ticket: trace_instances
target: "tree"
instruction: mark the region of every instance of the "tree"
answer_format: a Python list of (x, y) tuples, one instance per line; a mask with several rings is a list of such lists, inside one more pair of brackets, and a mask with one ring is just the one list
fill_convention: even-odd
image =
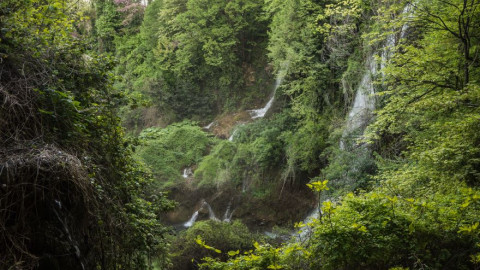
[[(0, 268), (45, 269), (116, 269), (121, 266), (131, 269), (146, 269), (154, 256), (166, 256), (164, 239), (165, 229), (159, 222), (159, 213), (172, 206), (160, 192), (148, 192), (152, 179), (132, 157), (130, 142), (125, 139), (116, 114), (117, 105), (122, 102), (122, 95), (112, 89), (112, 59), (89, 52), (80, 35), (74, 31), (74, 22), (70, 19), (78, 16), (72, 2), (60, 0), (42, 0), (24, 1), (8, 0), (0, 2), (0, 58), (2, 68), (0, 72), (0, 168), (0, 225), (2, 229), (0, 233)], [(161, 264), (169, 263), (164, 257)]]

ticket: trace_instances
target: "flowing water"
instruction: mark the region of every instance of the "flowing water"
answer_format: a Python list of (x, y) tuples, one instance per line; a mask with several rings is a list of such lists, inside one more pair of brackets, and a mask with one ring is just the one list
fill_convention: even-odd
[(310, 213), (303, 221), (304, 226), (294, 233), (294, 235), (298, 241), (302, 242), (303, 241), (310, 238), (311, 234), (313, 233), (313, 229), (311, 224), (315, 219), (319, 219), (319, 215), (320, 209), (316, 206)]
[[(379, 51), (381, 58), (380, 63), (377, 62), (375, 58), (375, 52), (368, 56), (366, 62), (366, 70), (363, 75), (359, 85), (356, 90), (356, 94), (353, 105), (349, 112), (344, 130), (340, 142), (340, 148), (345, 151), (345, 139), (353, 134), (359, 134), (356, 136), (363, 136), (364, 130), (373, 116), (373, 113), (376, 108), (374, 94), (375, 94), (374, 77), (379, 72), (383, 75), (383, 70), (394, 53), (394, 47), (404, 37), (408, 27), (408, 23), (404, 23), (398, 36), (395, 34), (390, 34), (387, 38), (383, 47)], [(297, 232), (296, 236), (298, 241), (303, 241), (309, 238), (312, 232), (312, 227), (308, 225), (310, 223), (316, 218), (319, 218), (320, 209), (317, 206), (306, 218), (302, 223), (307, 224)], [(400, 15), (401, 16), (407, 15), (409, 18), (413, 16), (411, 4), (407, 4)], [(377, 69), (378, 64), (380, 65), (380, 70)]]
[(233, 214), (235, 210), (231, 211), (231, 207), (232, 201), (230, 201), (224, 214), (223, 219), (222, 221), (225, 222), (230, 222), (232, 218)]
[(204, 199), (199, 209), (193, 213), (191, 217), (188, 221), (183, 224), (184, 227), (188, 228), (194, 225), (199, 215), (199, 212), (203, 209), (207, 209), (209, 216), (209, 218), (210, 220), (219, 221), (218, 217), (217, 219), (212, 209), (210, 205), (209, 205)]
[[(384, 69), (388, 63), (394, 52), (395, 45), (398, 44), (399, 40), (404, 37), (409, 25), (404, 23), (398, 36), (395, 32), (387, 36), (384, 46), (378, 50), (381, 57), (380, 61), (378, 64), (375, 58), (376, 52), (372, 53), (367, 57), (366, 64), (366, 69), (358, 86), (356, 92), (354, 103), (347, 117), (345, 128), (340, 143), (340, 148), (345, 151), (345, 139), (354, 136), (362, 136), (365, 128), (371, 120), (376, 107), (374, 93), (375, 95), (374, 77), (379, 73), (384, 77)], [(412, 6), (408, 4), (404, 8), (400, 16), (406, 15), (411, 18), (412, 14)], [(380, 69), (376, 70), (379, 63)]]
[(184, 227), (190, 228), (189, 227), (193, 226), (193, 225), (198, 217), (199, 213), (198, 209), (197, 212), (196, 210), (188, 221), (184, 223)]
[(233, 142), (234, 138), (234, 137), (238, 131), (238, 130), (239, 129), (235, 128), (232, 133), (230, 137), (227, 139), (231, 142)]
[(263, 108), (251, 110), (247, 111), (250, 113), (252, 119), (263, 118), (266, 114), (273, 104), (276, 92), (278, 88), (282, 83), (286, 72), (286, 69), (280, 72), (277, 76), (273, 92), (271, 95), (271, 97), (267, 103)]
[(353, 132), (361, 128), (363, 129), (370, 120), (372, 116), (373, 112), (375, 108), (374, 89), (373, 81), (372, 77), (376, 74), (377, 70), (377, 64), (375, 58), (372, 53), (367, 59), (367, 69), (363, 76), (361, 81), (356, 91), (356, 95), (354, 101), (354, 103), (347, 117), (347, 122), (342, 137), (345, 137), (349, 135)]
[(214, 125), (215, 121), (212, 121), (211, 123), (206, 126), (203, 127), (203, 129), (207, 130), (211, 130), (209, 129)]
[(182, 177), (185, 178), (185, 179), (193, 176), (193, 172), (191, 167), (188, 167), (184, 169), (183, 172)]
[(252, 119), (263, 118), (268, 111), (272, 105), (274, 101), (275, 93), (277, 91), (274, 91), (272, 95), (272, 96), (264, 107), (259, 109), (249, 110), (249, 112), (251, 116)]

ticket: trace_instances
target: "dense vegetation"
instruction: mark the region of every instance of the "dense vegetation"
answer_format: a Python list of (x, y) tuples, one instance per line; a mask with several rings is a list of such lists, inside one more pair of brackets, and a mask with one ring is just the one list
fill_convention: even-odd
[[(476, 0), (419, 0), (415, 1), (335, 0), (214, 0), (96, 0), (89, 2), (61, 0), (8, 0), (0, 2), (0, 237), (0, 268), (59, 269), (66, 267), (82, 269), (354, 269), (477, 269), (480, 264), (480, 3)], [(262, 107), (273, 94), (276, 99), (264, 118), (252, 119), (250, 110)], [(316, 206), (322, 210), (306, 224), (299, 221)], [(200, 221), (183, 226), (196, 210)], [(167, 213), (173, 204), (167, 197), (178, 201), (178, 208)], [(262, 235), (275, 225), (276, 234)]]
[(14, 1), (0, 2), (0, 98), (1, 104), (0, 161), (0, 239), (0, 269), (94, 269), (117, 269), (121, 266), (130, 269), (145, 269), (154, 257), (165, 257), (166, 250), (164, 238), (165, 228), (159, 221), (159, 215), (172, 205), (162, 194), (149, 188), (152, 179), (132, 157), (129, 141), (124, 138), (115, 109), (122, 98), (122, 94), (113, 90), (111, 71), (114, 63), (110, 57), (89, 51), (75, 29), (81, 25), (82, 19), (77, 6), (65, 1)]

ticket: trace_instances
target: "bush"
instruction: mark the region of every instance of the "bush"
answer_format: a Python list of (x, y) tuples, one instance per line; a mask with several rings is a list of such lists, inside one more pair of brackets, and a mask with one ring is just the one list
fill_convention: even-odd
[[(247, 227), (239, 221), (235, 221), (231, 223), (210, 220), (197, 222), (190, 228), (181, 234), (172, 245), (172, 250), (177, 251), (173, 255), (172, 261), (176, 269), (184, 269), (197, 264), (203, 258), (207, 256), (212, 256), (225, 261), (229, 258), (228, 251), (234, 251), (239, 250), (239, 253), (253, 248), (253, 236), (249, 231)], [(199, 236), (206, 244), (220, 251), (219, 253), (212, 249), (208, 249), (198, 244), (197, 240)]]

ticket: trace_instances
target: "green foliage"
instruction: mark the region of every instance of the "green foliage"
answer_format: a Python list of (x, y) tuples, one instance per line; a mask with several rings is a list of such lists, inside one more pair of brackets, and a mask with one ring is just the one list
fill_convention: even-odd
[[(416, 187), (423, 186), (426, 193), (437, 183), (465, 182), (478, 186), (479, 174), (478, 175), (480, 147), (478, 137), (478, 116), (479, 112), (477, 104), (480, 97), (479, 87), (477, 81), (479, 77), (478, 66), (470, 65), (466, 71), (463, 63), (468, 56), (462, 46), (464, 41), (458, 35), (467, 35), (469, 46), (477, 46), (479, 39), (461, 31), (473, 31), (478, 28), (473, 21), (480, 20), (478, 11), (467, 9), (465, 14), (457, 7), (463, 7), (460, 1), (451, 1), (449, 6), (439, 2), (427, 3), (420, 2), (418, 8), (418, 15), (411, 19), (413, 24), (427, 24), (422, 27), (423, 33), (413, 44), (400, 44), (396, 49), (402, 52), (396, 54), (385, 70), (387, 89), (379, 94), (384, 100), (385, 105), (378, 113), (378, 119), (371, 128), (370, 138), (395, 138), (403, 143), (404, 147), (394, 152), (403, 151), (401, 161), (384, 160), (380, 163), (382, 168), (381, 178), (394, 182), (401, 178), (404, 184), (402, 190), (414, 191)], [(461, 29), (451, 32), (453, 21), (464, 16), (472, 16), (472, 28)], [(445, 22), (445, 27), (436, 27), (441, 19)], [(430, 5), (439, 7), (434, 13)]]
[(104, 52), (106, 51), (109, 52), (113, 51), (115, 48), (113, 42), (120, 24), (119, 16), (116, 5), (111, 1), (98, 1), (97, 3), (96, 10), (98, 14), (95, 23), (95, 33), (98, 39), (98, 47), (99, 51)]
[(479, 206), (464, 207), (464, 202), (477, 193), (462, 187), (456, 187), (445, 193), (436, 193), (422, 199), (401, 198), (383, 193), (375, 192), (359, 196), (348, 195), (343, 201), (341, 206), (336, 209), (335, 213), (318, 224), (312, 241), (314, 253), (320, 255), (319, 261), (325, 269), (352, 268), (370, 268), (374, 267), (387, 268), (400, 265), (414, 268), (415, 264), (435, 268), (449, 265), (456, 268), (470, 268), (469, 256), (475, 252), (475, 246), (478, 241), (478, 231), (474, 234), (467, 235), (461, 229), (467, 224), (473, 224)]
[(280, 170), (287, 166), (286, 159), (291, 157), (286, 154), (291, 147), (290, 137), (285, 134), (291, 134), (295, 126), (294, 120), (288, 112), (277, 114), (270, 119), (260, 119), (254, 122), (237, 127), (234, 143), (227, 141), (221, 142), (212, 149), (211, 153), (202, 160), (195, 173), (195, 177), (199, 180), (199, 185), (204, 186), (217, 187), (224, 183), (230, 183), (237, 187), (242, 185), (245, 192), (246, 186), (250, 186), (256, 190), (258, 194), (266, 193), (267, 194), (280, 185), (283, 185), (283, 182), (274, 181), (275, 178), (271, 172)]
[[(326, 155), (329, 157), (330, 162), (327, 167), (322, 170), (324, 177), (331, 180), (331, 187), (337, 193), (347, 193), (359, 189), (368, 190), (372, 185), (377, 170), (377, 166), (375, 158), (367, 148), (360, 146), (353, 147), (346, 150), (342, 149), (335, 145), (330, 148)], [(347, 139), (343, 138), (344, 146), (346, 143)]]
[[(339, 59), (349, 64), (343, 78), (348, 81), (358, 76), (359, 55), (354, 55), (355, 59), (338, 58), (340, 52), (347, 56), (353, 51), (349, 47), (359, 41), (347, 35), (354, 35), (359, 28), (358, 21), (366, 10), (372, 7), (375, 22), (365, 37), (376, 46), (383, 43), (388, 35), (395, 32), (398, 39), (407, 21), (409, 28), (403, 35), (410, 38), (396, 43), (394, 48), (385, 48), (394, 55), (382, 73), (381, 83), (385, 90), (378, 93), (381, 104), (375, 123), (369, 128), (368, 139), (375, 144), (368, 146), (348, 143), (346, 151), (333, 147), (324, 156), (330, 159), (330, 166), (322, 172), (332, 180), (332, 188), (373, 188), (368, 185), (377, 165), (381, 172), (376, 176), (377, 184), (371, 191), (355, 195), (351, 193), (334, 203), (328, 201), (323, 204), (321, 217), (310, 224), (315, 234), (306, 244), (295, 243), (286, 245), (278, 249), (265, 245), (258, 246), (256, 251), (235, 257), (226, 263), (206, 258), (203, 269), (297, 269), (340, 269), (437, 269), (441, 268), (474, 269), (478, 264), (479, 241), (478, 168), (479, 152), (478, 123), (479, 75), (477, 59), (470, 56), (478, 52), (478, 22), (480, 18), (476, 1), (418, 1), (414, 3), (414, 14), (399, 14), (405, 3), (371, 3), (367, 5), (361, 1), (337, 1), (317, 10), (321, 33), (327, 35), (324, 41), (327, 48), (337, 49), (330, 57), (329, 67), (347, 68)], [(303, 87), (294, 91), (296, 82), (308, 86), (303, 79), (307, 75), (294, 77), (287, 74), (285, 88), (290, 97), (294, 116), (301, 120), (299, 127), (318, 127), (318, 110), (321, 106), (314, 94), (305, 99), (299, 99), (309, 87)], [(297, 2), (292, 1), (282, 7), (275, 1), (269, 1), (269, 8), (273, 15), (273, 24), (281, 22), (302, 10)], [(296, 60), (295, 54), (274, 45), (271, 50), (275, 59), (285, 60), (287, 54)], [(285, 260), (284, 255), (295, 246), (299, 246), (298, 261), (292, 265), (293, 259)], [(375, 165), (367, 147), (371, 147), (378, 151)], [(291, 143), (296, 132), (282, 134)], [(293, 52), (302, 52), (301, 46), (295, 46)], [(298, 150), (299, 155), (307, 154), (309, 150)], [(286, 34), (275, 37), (285, 43), (282, 39)], [(302, 141), (301, 146), (311, 145)], [(319, 134), (318, 128), (311, 134)]]
[(234, 144), (228, 141), (222, 141), (215, 145), (212, 149), (209, 155), (204, 158), (198, 165), (198, 167), (194, 175), (197, 180), (198, 178), (198, 187), (207, 188), (214, 188), (221, 184), (227, 182), (230, 178), (229, 168), (230, 170), (230, 164), (234, 157), (237, 149)]
[(141, 93), (149, 98), (155, 105), (155, 110), (172, 117), (165, 122), (187, 118), (198, 120), (232, 107), (231, 103), (238, 105), (240, 100), (258, 96), (266, 95), (265, 90), (270, 83), (269, 75), (264, 69), (266, 65), (264, 54), (267, 22), (262, 13), (262, 3), (257, 1), (203, 1), (155, 0), (148, 6), (138, 35), (125, 36), (117, 39), (117, 56), (121, 64), (117, 72), (121, 77), (117, 86), (121, 91)]
[(171, 203), (160, 193), (146, 195), (152, 179), (132, 157), (130, 142), (124, 138), (115, 110), (122, 101), (122, 95), (112, 89), (112, 73), (113, 61), (109, 57), (97, 55), (86, 50), (87, 46), (75, 30), (73, 18), (79, 18), (77, 3), (71, 1), (0, 1), (0, 60), (2, 67), (0, 74), (0, 99), (3, 104), (0, 111), (2, 125), (0, 151), (2, 193), (0, 210), (2, 231), (0, 237), (7, 240), (2, 242), (0, 268), (15, 267), (25, 269), (46, 268), (53, 269), (69, 267), (73, 269), (113, 269), (121, 267), (132, 269), (146, 269), (152, 256), (166, 256), (164, 239), (165, 229), (159, 222), (159, 213), (171, 207)]
[(181, 177), (183, 168), (198, 164), (214, 141), (199, 127), (190, 122), (184, 122), (171, 125), (165, 128), (150, 128), (143, 130), (139, 137), (142, 143), (136, 150), (136, 155), (151, 168), (153, 174), (161, 187), (172, 187), (177, 185), (184, 179)]
[(247, 227), (239, 221), (234, 221), (233, 223), (229, 223), (209, 220), (211, 221), (201, 221), (197, 222), (185, 232), (180, 235), (173, 244), (173, 248), (175, 252), (172, 259), (175, 266), (180, 268), (199, 263), (202, 258), (206, 256), (215, 256), (216, 258), (224, 261), (241, 253), (252, 248), (253, 236), (249, 231)]
[(309, 226), (313, 226), (314, 234), (305, 246), (299, 243), (291, 243), (279, 248), (274, 248), (268, 245), (256, 245), (256, 250), (234, 258), (225, 263), (207, 257), (201, 269), (266, 269), (270, 266), (280, 269), (368, 269), (375, 268), (388, 269), (400, 266), (415, 269), (419, 267), (438, 268), (442, 266), (466, 269), (472, 268), (471, 256), (475, 256), (479, 250), (477, 245), (480, 234), (476, 220), (479, 210), (480, 194), (476, 191), (458, 185), (446, 191), (433, 194), (427, 197), (418, 199), (398, 197), (382, 190), (355, 196), (351, 193), (344, 198), (341, 205), (325, 202), (322, 208), (323, 214), (320, 219), (314, 219)]
[(276, 248), (268, 244), (260, 244), (256, 242), (254, 244), (255, 249), (244, 252), (241, 256), (237, 256), (225, 262), (223, 262), (217, 259), (209, 257), (203, 259), (203, 263), (199, 265), (201, 269), (212, 269), (219, 270), (223, 269), (242, 270), (253, 269), (257, 270), (264, 269), (309, 269), (309, 265), (307, 264), (305, 259), (310, 257), (311, 255), (307, 250), (297, 243), (288, 244), (280, 248)]

